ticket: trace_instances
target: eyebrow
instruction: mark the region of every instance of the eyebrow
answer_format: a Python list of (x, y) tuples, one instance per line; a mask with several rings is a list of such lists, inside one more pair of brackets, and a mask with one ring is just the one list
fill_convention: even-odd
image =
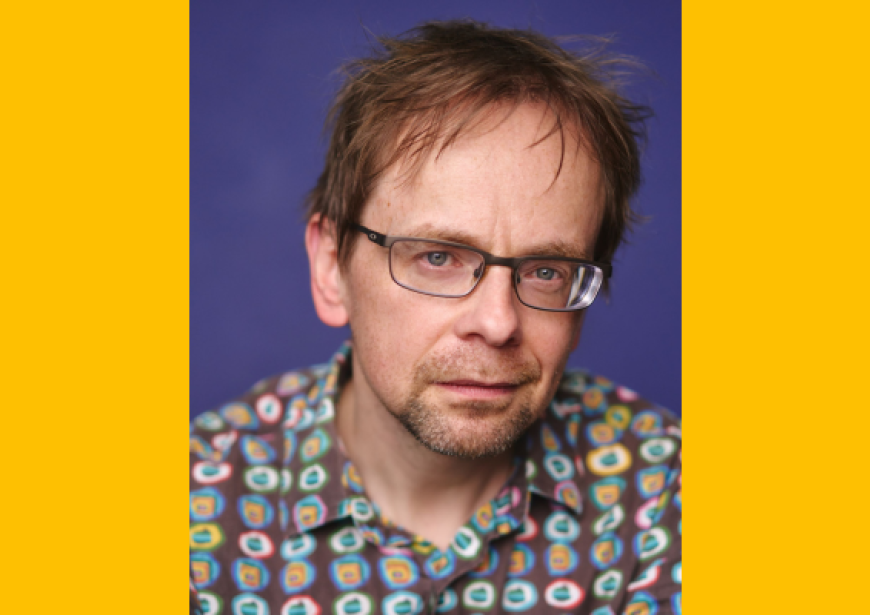
[[(461, 244), (479, 249), (483, 249), (478, 237), (460, 229), (439, 226), (429, 223), (424, 223), (410, 229), (400, 236), (444, 241)], [(509, 255), (513, 257), (536, 256), (556, 256), (584, 260), (590, 258), (586, 253), (586, 251), (564, 241), (558, 239), (529, 246), (519, 254)]]

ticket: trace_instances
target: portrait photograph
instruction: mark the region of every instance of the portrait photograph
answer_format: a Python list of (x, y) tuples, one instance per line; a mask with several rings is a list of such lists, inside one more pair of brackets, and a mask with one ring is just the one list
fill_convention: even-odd
[(4, 440), (7, 492), (3, 612), (185, 613), (192, 615), (681, 615), (685, 597), (689, 613), (848, 613), (861, 611), (865, 513), (860, 497), (868, 413), (864, 411), (866, 242), (864, 89), (870, 9), (859, 3), (505, 0), (160, 1), (145, 4), (86, 2), (10, 3), (4, 12), (3, 216)]
[(199, 2), (191, 4), (190, 211), (191, 613), (545, 613), (682, 612), (681, 379), (681, 15), (679, 3), (328, 3), (303, 9), (291, 3), (250, 6)]

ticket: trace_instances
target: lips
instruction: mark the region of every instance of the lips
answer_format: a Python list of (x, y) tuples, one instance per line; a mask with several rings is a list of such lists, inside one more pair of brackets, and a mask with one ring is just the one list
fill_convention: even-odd
[(519, 386), (520, 383), (505, 381), (499, 381), (491, 382), (469, 379), (458, 379), (454, 380), (446, 380), (439, 383), (443, 384), (459, 386), (473, 386), (491, 388), (506, 388)]
[(451, 391), (472, 395), (494, 395), (512, 393), (518, 389), (520, 385), (519, 383), (506, 382), (488, 382), (464, 379), (462, 380), (449, 380), (436, 382), (436, 384)]
[(498, 395), (503, 395), (515, 392), (524, 383), (503, 381), (498, 382), (462, 379), (464, 380), (442, 380), (434, 382), (439, 386), (453, 392), (467, 395), (481, 395), (485, 396)]
[(514, 394), (519, 388), (518, 384), (507, 382), (489, 382), (474, 380), (463, 379), (457, 380), (437, 381), (435, 384), (441, 389), (464, 398), (484, 400), (502, 398)]

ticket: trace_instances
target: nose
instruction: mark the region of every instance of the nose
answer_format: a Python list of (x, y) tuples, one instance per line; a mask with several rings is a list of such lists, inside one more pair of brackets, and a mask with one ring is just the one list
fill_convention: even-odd
[(520, 312), (522, 308), (513, 287), (512, 271), (509, 267), (491, 266), (486, 268), (485, 275), (471, 294), (465, 297), (466, 309), (456, 323), (456, 333), (460, 338), (479, 337), (489, 345), (499, 347), (518, 343), (521, 339)]

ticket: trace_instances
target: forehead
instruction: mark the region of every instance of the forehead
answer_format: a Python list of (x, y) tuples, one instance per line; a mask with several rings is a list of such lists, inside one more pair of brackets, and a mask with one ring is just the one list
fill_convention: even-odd
[(416, 165), (405, 159), (389, 169), (376, 187), (363, 213), (363, 223), (391, 235), (437, 236), (460, 241), (501, 254), (528, 252), (537, 244), (562, 244), (575, 247), (580, 256), (590, 257), (600, 221), (604, 201), (597, 163), (588, 156), (572, 130), (553, 131), (555, 118), (545, 105), (526, 104), (512, 110), (494, 109), (481, 123), (462, 135), (446, 148), (434, 147)]

